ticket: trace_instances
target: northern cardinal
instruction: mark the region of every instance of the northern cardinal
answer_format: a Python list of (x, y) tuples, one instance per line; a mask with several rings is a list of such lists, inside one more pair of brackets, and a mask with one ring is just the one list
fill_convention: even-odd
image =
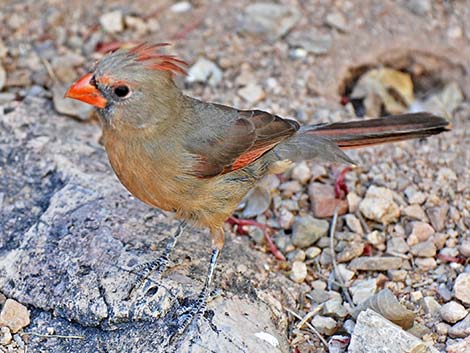
[(338, 123), (300, 126), (298, 122), (259, 110), (242, 110), (218, 104), (208, 103), (186, 96), (175, 84), (173, 78), (174, 74), (185, 74), (185, 62), (174, 57), (160, 53), (159, 48), (167, 44), (142, 44), (130, 49), (121, 49), (104, 57), (85, 75), (70, 87), (65, 96), (97, 106), (103, 127), (103, 141), (112, 167), (123, 185), (136, 197), (151, 206), (176, 213), (177, 217), (197, 226), (209, 228), (213, 247), (211, 264), (204, 288), (199, 298), (199, 312), (203, 311), (217, 256), (224, 243), (223, 223), (234, 211), (246, 193), (267, 173), (281, 173), (292, 163), (301, 160), (313, 160), (346, 163), (352, 162), (342, 150), (438, 134), (448, 129), (448, 122), (444, 119), (427, 113), (407, 114), (385, 118)]

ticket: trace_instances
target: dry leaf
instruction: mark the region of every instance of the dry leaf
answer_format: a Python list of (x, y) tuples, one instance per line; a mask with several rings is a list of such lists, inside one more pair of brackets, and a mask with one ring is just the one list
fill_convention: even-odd
[(388, 68), (381, 68), (368, 71), (360, 78), (351, 95), (351, 99), (364, 99), (364, 103), (367, 116), (378, 116), (383, 106), (388, 114), (400, 114), (406, 112), (409, 106), (414, 100), (413, 87), (413, 83), (409, 74)]

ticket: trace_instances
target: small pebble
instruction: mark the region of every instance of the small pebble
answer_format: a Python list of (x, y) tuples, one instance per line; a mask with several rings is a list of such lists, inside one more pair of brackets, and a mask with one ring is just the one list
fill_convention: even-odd
[(396, 269), (400, 268), (403, 262), (403, 259), (399, 257), (383, 256), (385, 257), (377, 256), (365, 256), (353, 259), (349, 265), (349, 268), (354, 270), (377, 271), (386, 271), (392, 269)]
[(203, 57), (199, 57), (195, 63), (191, 67), (188, 71), (188, 75), (186, 79), (187, 83), (202, 82), (208, 82), (210, 86), (215, 86), (221, 81), (223, 74), (220, 68), (213, 62)]
[(7, 299), (0, 314), (0, 326), (5, 326), (9, 327), (12, 333), (16, 333), (16, 332), (30, 324), (30, 315), (28, 309), (23, 305), (19, 303), (12, 299)]
[(293, 213), (288, 210), (284, 208), (279, 211), (278, 218), (278, 222), (280, 227), (284, 229), (289, 229), (293, 226), (295, 219), (295, 217)]
[(438, 287), (438, 293), (443, 300), (447, 302), (448, 301), (450, 301), (453, 295), (451, 291), (444, 283), (440, 283)]
[(354, 232), (358, 234), (363, 235), (363, 231), (362, 226), (360, 221), (355, 215), (351, 214), (348, 214), (344, 216), (344, 218), (349, 229)]
[(407, 253), (410, 249), (410, 247), (403, 238), (399, 237), (391, 237), (387, 242), (387, 253), (392, 254), (403, 254)]
[(109, 12), (102, 15), (101, 16), (99, 20), (103, 30), (109, 33), (118, 33), (123, 31), (124, 27), (123, 15), (121, 11), (117, 10), (115, 11)]
[(407, 271), (405, 270), (389, 270), (387, 273), (391, 280), (397, 282), (404, 282), (407, 276)]
[(435, 231), (439, 232), (443, 230), (444, 230), (448, 212), (449, 208), (448, 204), (443, 206), (430, 208), (426, 210), (429, 219)]
[(370, 297), (376, 293), (377, 287), (376, 279), (369, 279), (365, 280), (356, 280), (350, 289), (353, 297), (353, 302), (356, 304), (360, 304), (366, 300)]
[(468, 315), (468, 311), (464, 308), (464, 306), (454, 301), (450, 301), (442, 306), (440, 310), (441, 317), (447, 322), (453, 324), (462, 319)]
[(430, 316), (436, 317), (440, 314), (441, 306), (433, 296), (427, 296), (423, 298), (424, 304), (424, 308), (426, 313), (432, 315)]
[(415, 238), (419, 241), (417, 242), (422, 242), (428, 240), (431, 235), (435, 232), (433, 228), (428, 224), (423, 222), (412, 222), (412, 233), (411, 231), (410, 237), (417, 237)]
[(348, 202), (345, 200), (335, 198), (334, 188), (332, 185), (328, 185), (316, 182), (310, 184), (308, 191), (311, 203), (313, 214), (314, 212), (315, 217), (322, 218), (329, 218), (333, 215), (336, 208), (338, 208), (338, 215), (345, 214), (348, 210)]
[(368, 242), (377, 248), (384, 248), (380, 250), (383, 250), (385, 248), (383, 244), (384, 244), (386, 237), (384, 233), (380, 232), (375, 230), (368, 234), (367, 233), (367, 238), (366, 236)]
[(336, 258), (337, 262), (347, 262), (360, 256), (363, 254), (365, 244), (361, 242), (353, 242), (337, 255)]
[(262, 87), (254, 83), (251, 83), (238, 90), (238, 95), (251, 104), (255, 103), (265, 98), (265, 93), (262, 88)]
[(323, 309), (322, 311), (323, 315), (330, 316), (337, 318), (343, 318), (347, 316), (348, 312), (342, 304), (342, 302), (341, 298), (335, 298), (333, 299), (327, 300), (327, 301), (323, 303)]
[(12, 340), (12, 335), (9, 328), (5, 326), (0, 328), (0, 345), (5, 345), (5, 346), (10, 344)]
[(291, 274), (290, 272), (290, 277), (294, 282), (299, 283), (303, 283), (307, 275), (307, 268), (306, 263), (298, 261), (294, 261), (292, 265)]
[(345, 16), (342, 14), (338, 12), (332, 12), (334, 13), (329, 13), (326, 17), (326, 24), (343, 32), (347, 32), (348, 31), (348, 27)]
[(412, 219), (424, 222), (426, 222), (428, 219), (423, 209), (420, 205), (415, 204), (405, 207), (402, 211), (402, 215), (406, 216)]
[(411, 205), (416, 204), (420, 205), (424, 203), (426, 199), (426, 195), (422, 192), (418, 191), (412, 187), (407, 187), (404, 192), (408, 200)]
[(367, 218), (383, 224), (388, 224), (397, 221), (400, 215), (400, 209), (393, 199), (393, 194), (391, 190), (385, 188), (372, 185), (368, 190), (366, 194), (366, 198), (361, 202), (359, 208), (362, 214)]
[(347, 196), (347, 200), (350, 214), (351, 213), (355, 213), (359, 208), (360, 203), (362, 200), (357, 194), (353, 192), (349, 192)]
[(304, 248), (308, 247), (315, 243), (319, 239), (327, 234), (329, 227), (329, 223), (324, 220), (316, 219), (308, 214), (307, 216), (299, 217), (295, 220), (293, 227), (292, 236), (292, 240), (293, 244), (299, 247)]
[(435, 246), (433, 241), (431, 240), (427, 240), (429, 241), (422, 242), (415, 245), (411, 248), (411, 253), (416, 256), (423, 257), (432, 257), (436, 255), (436, 246)]
[(305, 184), (311, 179), (312, 175), (312, 173), (309, 167), (305, 161), (296, 164), (292, 170), (292, 174), (291, 175), (294, 180), (298, 180), (300, 183)]
[(437, 323), (435, 327), (436, 329), (436, 333), (444, 336), (448, 334), (448, 331), (450, 327), (448, 324), (441, 322), (439, 323)]
[(406, 7), (410, 10), (410, 11), (419, 16), (424, 16), (428, 14), (432, 9), (432, 4), (430, 0), (409, 0), (405, 2)]
[(311, 299), (314, 303), (320, 304), (330, 299), (330, 296), (328, 292), (323, 288), (316, 288), (312, 290), (309, 295)]
[(295, 250), (290, 252), (286, 255), (287, 259), (287, 260), (292, 262), (297, 261), (301, 262), (305, 261), (306, 257), (306, 252), (301, 249), (295, 249)]
[(455, 297), (465, 304), (470, 304), (470, 273), (463, 273), (459, 274), (455, 281), (454, 288)]
[(416, 266), (422, 271), (428, 271), (434, 269), (437, 265), (436, 261), (434, 258), (430, 257), (431, 258), (416, 258), (415, 261)]
[(190, 2), (185, 1), (182, 1), (175, 3), (170, 7), (170, 11), (174, 12), (175, 13), (181, 13), (186, 12), (192, 9), (192, 6)]
[(467, 240), (463, 240), (461, 246), (460, 244), (459, 250), (460, 254), (466, 257), (470, 257), (470, 239), (465, 239)]
[(311, 320), (311, 324), (322, 334), (330, 336), (331, 335), (332, 335), (336, 332), (336, 328), (337, 324), (335, 320), (330, 317), (320, 316), (322, 315), (317, 315)]
[(339, 274), (341, 277), (342, 281), (347, 282), (351, 280), (354, 276), (355, 272), (347, 269), (346, 265), (342, 264), (338, 264), (338, 270)]
[(457, 338), (464, 338), (469, 336), (470, 334), (470, 315), (467, 315), (463, 320), (458, 322), (455, 324), (450, 328), (448, 333), (450, 337)]
[(307, 260), (308, 259), (313, 259), (317, 257), (321, 252), (321, 249), (317, 247), (308, 247), (305, 252)]
[(423, 299), (423, 295), (421, 291), (415, 291), (410, 293), (410, 300), (415, 303), (417, 303), (421, 300)]

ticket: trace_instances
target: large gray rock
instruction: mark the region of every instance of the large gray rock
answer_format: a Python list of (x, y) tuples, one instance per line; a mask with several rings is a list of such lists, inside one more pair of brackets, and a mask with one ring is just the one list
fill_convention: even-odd
[[(243, 240), (228, 240), (215, 275), (215, 285), (224, 287), (223, 295), (210, 302), (199, 329), (192, 325), (180, 339), (168, 341), (186, 304), (195, 299), (202, 286), (208, 264), (210, 244), (207, 234), (193, 229), (186, 232), (171, 255), (176, 264), (171, 265), (151, 293), (144, 297), (127, 299), (128, 293), (137, 276), (131, 272), (134, 266), (158, 257), (167, 237), (175, 228), (175, 223), (160, 211), (151, 209), (130, 196), (119, 183), (110, 168), (103, 149), (99, 144), (100, 129), (96, 125), (80, 123), (54, 113), (48, 102), (28, 99), (24, 103), (12, 102), (8, 108), (0, 108), (0, 196), (0, 265), (0, 291), (31, 309), (31, 323), (25, 330), (45, 335), (49, 326), (59, 335), (85, 336), (84, 340), (68, 339), (44, 339), (35, 335), (30, 336), (28, 351), (67, 352), (182, 352), (277, 352), (286, 351), (285, 318), (259, 298), (265, 298), (266, 302), (277, 303), (273, 289), (280, 286), (271, 279), (267, 286), (268, 277), (254, 264), (262, 262), (261, 254), (251, 251)], [(236, 272), (236, 264), (245, 264), (243, 276)], [(257, 283), (257, 288), (270, 288), (271, 292), (254, 289), (251, 280)]]
[(398, 353), (408, 352), (419, 353), (437, 353), (438, 351), (411, 334), (405, 331), (397, 325), (387, 320), (372, 310), (368, 309), (359, 314), (351, 339), (349, 347), (349, 353), (375, 353), (379, 352)]

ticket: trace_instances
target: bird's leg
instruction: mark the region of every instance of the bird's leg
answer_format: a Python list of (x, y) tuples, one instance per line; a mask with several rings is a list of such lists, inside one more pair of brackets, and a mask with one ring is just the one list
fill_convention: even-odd
[(242, 228), (245, 226), (253, 226), (258, 227), (262, 229), (267, 244), (270, 251), (278, 260), (282, 261), (286, 261), (286, 258), (284, 256), (276, 246), (273, 241), (270, 234), (272, 229), (266, 225), (253, 220), (245, 219), (241, 219), (231, 216), (225, 221), (231, 225), (237, 225), (236, 233), (242, 235), (246, 235), (247, 231)]
[(178, 238), (183, 232), (187, 226), (187, 222), (183, 221), (178, 225), (176, 232), (172, 235), (168, 241), (162, 254), (158, 259), (141, 264), (134, 268), (132, 272), (137, 273), (137, 279), (129, 292), (128, 298), (131, 297), (138, 288), (140, 289), (142, 294), (144, 294), (153, 286), (154, 282), (149, 279), (149, 276), (153, 273), (158, 279), (166, 269), (169, 262), (169, 255), (172, 250), (175, 246)]
[(334, 185), (335, 198), (340, 199), (341, 199), (347, 196), (348, 192), (348, 188), (345, 182), (345, 178), (347, 173), (353, 170), (351, 166), (348, 166), (342, 170), (336, 178)]
[(203, 287), (194, 304), (189, 307), (186, 313), (180, 316), (180, 320), (178, 320), (178, 327), (173, 337), (181, 336), (193, 321), (196, 325), (202, 316), (203, 316), (206, 310), (210, 294), (210, 288), (218, 256), (224, 244), (224, 230), (220, 228), (211, 232), (212, 244), (212, 253), (209, 267), (205, 282)]

